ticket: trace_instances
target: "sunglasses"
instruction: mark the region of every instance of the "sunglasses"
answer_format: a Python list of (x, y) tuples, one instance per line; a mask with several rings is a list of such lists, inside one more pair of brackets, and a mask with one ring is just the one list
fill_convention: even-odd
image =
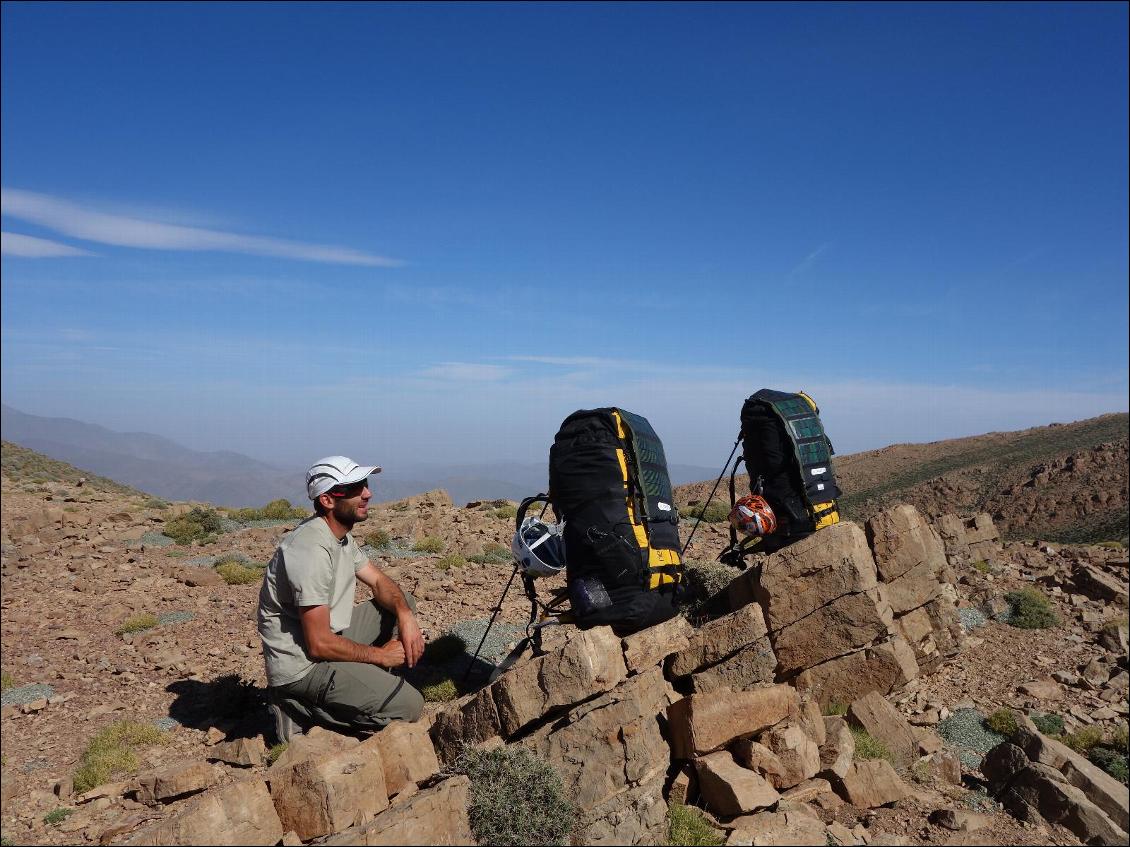
[(331, 496), (337, 498), (351, 498), (360, 495), (368, 486), (368, 480), (367, 479), (347, 485), (336, 486), (327, 492)]

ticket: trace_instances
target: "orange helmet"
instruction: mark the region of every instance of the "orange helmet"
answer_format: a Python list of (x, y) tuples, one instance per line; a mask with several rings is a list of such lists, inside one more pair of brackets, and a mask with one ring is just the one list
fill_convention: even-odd
[(729, 516), (729, 521), (736, 531), (749, 536), (763, 536), (773, 533), (777, 527), (777, 519), (771, 507), (763, 497), (756, 495), (748, 495), (737, 500)]

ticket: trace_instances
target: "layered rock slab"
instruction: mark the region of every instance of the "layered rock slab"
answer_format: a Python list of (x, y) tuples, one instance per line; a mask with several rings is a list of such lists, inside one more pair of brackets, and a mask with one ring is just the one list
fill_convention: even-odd
[(160, 845), (274, 845), (282, 839), (284, 830), (265, 782), (261, 779), (249, 779), (215, 789), (190, 800), (164, 820), (136, 832), (126, 843), (156, 847)]
[(632, 676), (611, 691), (572, 709), (557, 721), (522, 740), (521, 744), (555, 767), (563, 781), (568, 797), (583, 811), (579, 831), (587, 843), (641, 843), (661, 837), (667, 809), (662, 797), (662, 786), (670, 764), (670, 749), (662, 734), (659, 719), (667, 703), (667, 687), (660, 668)]

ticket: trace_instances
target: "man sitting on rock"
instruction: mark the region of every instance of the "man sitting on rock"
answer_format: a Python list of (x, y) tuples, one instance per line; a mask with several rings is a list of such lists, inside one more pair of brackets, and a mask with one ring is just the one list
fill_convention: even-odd
[[(356, 523), (367, 519), (371, 495), (367, 478), (382, 469), (376, 466), (361, 466), (340, 455), (318, 460), (307, 472), (306, 485), (315, 513), (283, 538), (267, 567), (259, 599), (258, 628), (263, 644), (269, 700), (280, 742), (314, 724), (341, 731), (380, 730), (391, 720), (417, 720), (424, 702), (420, 693), (390, 670), (406, 665), (412, 668), (423, 654), (424, 640), (414, 613), (415, 601), (367, 559), (350, 533)], [(372, 589), (373, 600), (354, 606), (354, 578)]]

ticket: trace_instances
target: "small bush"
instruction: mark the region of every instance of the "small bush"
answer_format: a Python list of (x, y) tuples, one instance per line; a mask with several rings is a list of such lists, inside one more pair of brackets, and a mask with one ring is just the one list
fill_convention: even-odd
[(705, 523), (722, 523), (728, 521), (730, 510), (729, 505), (719, 502), (713, 502), (704, 508), (701, 504), (686, 507), (679, 510), (680, 518), (699, 519)]
[(291, 520), (304, 518), (310, 514), (310, 510), (302, 507), (294, 507), (285, 497), (271, 501), (262, 508), (252, 508), (230, 509), (226, 510), (226, 514), (229, 519), (245, 523), (262, 520)]
[(478, 843), (496, 845), (560, 845), (567, 844), (577, 818), (577, 812), (566, 796), (560, 777), (551, 765), (524, 749), (503, 747), (484, 751), (465, 748), (456, 761), (454, 768), (456, 772), (465, 774), (471, 779), (470, 825)]
[(1007, 738), (1011, 738), (1019, 729), (1015, 714), (1010, 709), (1002, 708), (989, 715), (984, 721), (985, 725), (988, 729), (1001, 735)]
[(43, 819), (43, 823), (50, 825), (56, 825), (62, 822), (73, 813), (74, 809), (65, 807), (57, 807), (44, 815)]
[(1111, 745), (1114, 749), (1122, 751), (1124, 753), (1130, 752), (1130, 728), (1125, 724), (1121, 724), (1112, 734), (1112, 740)]
[(417, 552), (429, 553), (434, 554), (443, 552), (445, 548), (445, 543), (439, 538), (432, 536), (427, 536), (414, 543), (412, 549)]
[(1019, 591), (1008, 593), (1005, 598), (1011, 608), (1011, 613), (1008, 619), (1008, 623), (1015, 627), (1027, 629), (1038, 629), (1056, 627), (1059, 623), (1059, 619), (1053, 610), (1050, 602), (1047, 597), (1038, 590), (1033, 588), (1026, 588)]
[(683, 614), (694, 624), (700, 623), (707, 613), (710, 599), (726, 589), (738, 574), (735, 569), (715, 561), (706, 562), (688, 561), (684, 565), (684, 576), (688, 589)]
[(674, 802), (668, 809), (668, 832), (666, 845), (688, 845), (692, 847), (719, 847), (726, 842), (722, 835), (709, 824), (698, 809)]
[(229, 559), (215, 563), (213, 568), (224, 580), (229, 585), (244, 585), (259, 582), (262, 578), (265, 571), (261, 568), (249, 566), (235, 560)]
[(972, 566), (979, 572), (983, 574), (989, 574), (992, 570), (988, 561), (984, 560), (979, 560), (972, 563)]
[(450, 702), (458, 697), (458, 691), (455, 682), (449, 677), (438, 682), (423, 686), (421, 690), (421, 693), (425, 702)]
[(76, 793), (82, 793), (107, 782), (115, 775), (134, 773), (138, 767), (138, 760), (133, 748), (167, 743), (165, 735), (156, 726), (128, 721), (120, 721), (104, 729), (92, 738), (82, 756), (74, 777), (74, 789)]
[(826, 716), (846, 716), (849, 708), (847, 704), (832, 701), (825, 707), (822, 713)]
[(468, 556), (468, 561), (481, 564), (499, 564), (511, 561), (511, 552), (509, 548), (495, 542), (491, 542), (485, 545), (482, 553)]
[(465, 566), (468, 562), (461, 555), (455, 554), (451, 554), (441, 558), (436, 564), (437, 570), (445, 571)]
[(1088, 753), (1088, 757), (1091, 762), (1124, 784), (1128, 784), (1130, 773), (1126, 753), (1117, 751), (1105, 746), (1095, 746)]
[(1073, 750), (1086, 756), (1091, 749), (1099, 745), (1103, 739), (1102, 729), (1095, 726), (1088, 726), (1066, 735), (1061, 738), (1062, 742)]
[(149, 497), (142, 505), (143, 508), (160, 510), (164, 510), (168, 509), (170, 504), (164, 499), (156, 497)]
[(1031, 719), (1039, 732), (1047, 736), (1060, 736), (1064, 731), (1064, 722), (1061, 716), (1054, 714), (1032, 714)]
[(128, 618), (115, 632), (118, 636), (119, 635), (144, 631), (155, 627), (159, 624), (156, 615), (145, 613)]
[(850, 729), (855, 741), (855, 749), (854, 758), (861, 760), (885, 759), (893, 765), (895, 760), (888, 747), (881, 741), (874, 738), (861, 728), (853, 726)]
[(288, 742), (280, 742), (271, 747), (268, 751), (267, 756), (267, 760), (268, 766), (273, 765), (286, 750), (289, 747)]
[(510, 520), (516, 517), (517, 513), (517, 507), (513, 505), (508, 504), (493, 510), (492, 514), (497, 518)]
[(383, 529), (379, 529), (367, 534), (364, 538), (364, 543), (369, 546), (375, 549), (384, 549), (391, 545), (392, 539), (389, 533)]
[(15, 686), (15, 679), (8, 671), (0, 671), (0, 691), (8, 689)]
[(178, 543), (185, 544), (196, 542), (202, 542), (213, 539), (221, 533), (222, 529), (221, 519), (218, 513), (213, 509), (200, 507), (195, 507), (189, 512), (167, 521), (164, 526), (163, 533)]

